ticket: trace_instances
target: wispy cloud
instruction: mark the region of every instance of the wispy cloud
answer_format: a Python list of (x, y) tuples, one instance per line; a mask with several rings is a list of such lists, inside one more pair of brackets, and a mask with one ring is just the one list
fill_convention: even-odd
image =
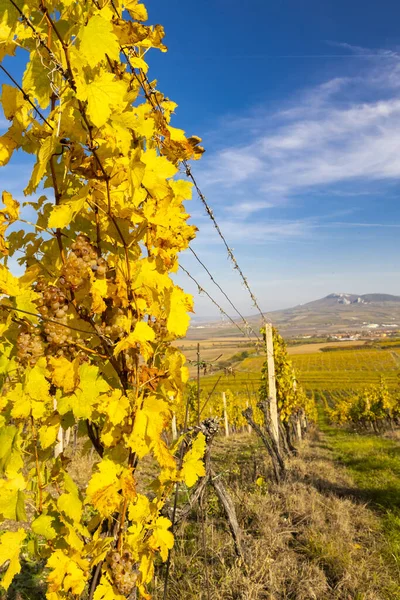
[[(377, 51), (373, 55), (385, 57), (386, 61), (367, 60), (353, 76), (333, 78), (312, 89), (303, 91), (284, 107), (272, 115), (266, 116), (260, 111), (246, 118), (248, 135), (246, 141), (239, 144), (232, 143), (206, 157), (203, 164), (201, 176), (207, 188), (221, 200), (221, 206), (228, 207), (233, 216), (251, 221), (255, 213), (275, 206), (294, 205), (297, 198), (310, 193), (332, 194), (338, 197), (367, 195), (371, 193), (371, 184), (391, 184), (400, 178), (400, 57), (395, 51)], [(345, 44), (339, 44), (347, 51), (361, 54), (365, 50)], [(283, 226), (288, 235), (299, 230), (293, 222)], [(283, 223), (272, 225), (282, 229)], [(264, 226), (256, 223), (256, 229)]]

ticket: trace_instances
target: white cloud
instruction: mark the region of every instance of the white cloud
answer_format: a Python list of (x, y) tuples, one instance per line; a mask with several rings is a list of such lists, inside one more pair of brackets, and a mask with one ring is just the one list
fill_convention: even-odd
[(254, 200), (256, 201), (249, 201), (234, 203), (226, 208), (235, 218), (245, 218), (256, 213), (265, 209), (272, 208), (275, 206), (273, 203), (261, 200), (260, 201)]
[(245, 144), (227, 146), (205, 159), (205, 169), (202, 174), (203, 181), (213, 189), (232, 193), (229, 204), (237, 214), (248, 216), (260, 209), (286, 201), (306, 192), (318, 190), (325, 193), (329, 186), (337, 188), (346, 184), (388, 181), (392, 182), (400, 177), (400, 99), (398, 95), (399, 79), (394, 87), (394, 73), (400, 74), (400, 61), (396, 52), (376, 52), (384, 61), (367, 60), (365, 66), (352, 77), (334, 78), (311, 90), (301, 93), (291, 105), (267, 117), (255, 114), (252, 121), (259, 121), (252, 126), (249, 118), (248, 132), (259, 131), (256, 135), (250, 133)]

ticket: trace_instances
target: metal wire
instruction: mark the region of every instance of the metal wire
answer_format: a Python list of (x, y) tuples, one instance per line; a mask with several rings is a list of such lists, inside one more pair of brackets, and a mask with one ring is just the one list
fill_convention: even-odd
[(232, 324), (239, 330), (242, 335), (249, 338), (252, 343), (255, 343), (255, 340), (249, 337), (248, 333), (241, 328), (226, 312), (218, 303), (200, 284), (190, 273), (188, 270), (181, 265), (179, 265), (180, 269), (195, 283), (198, 288), (199, 293), (204, 293), (219, 310), (223, 315), (227, 317)]
[[(215, 217), (213, 212), (205, 196), (201, 190), (192, 172), (187, 160), (182, 161), (185, 168), (186, 176), (191, 180), (202, 203), (225, 247), (235, 270), (237, 270), (243, 283), (249, 294), (253, 303), (260, 315), (263, 323), (270, 322), (263, 313), (260, 307), (256, 297), (249, 284), (247, 278), (244, 274), (232, 250), (229, 246)], [(42, 46), (48, 53), (50, 59), (54, 65), (54, 70), (60, 72), (71, 85), (74, 90), (75, 87), (74, 82), (70, 80), (68, 71), (65, 71), (51, 50), (47, 45), (30, 20), (15, 3), (14, 0), (9, 0), (25, 22), (32, 30), (38, 44)], [(129, 53), (122, 48), (123, 53), (132, 72), (138, 80), (147, 100), (152, 104), (153, 108), (159, 112), (165, 120), (162, 108), (147, 76), (140, 68), (141, 77), (139, 77), (130, 61)], [(228, 300), (231, 305), (241, 318), (249, 330), (259, 338), (222, 289), (215, 281), (208, 269), (201, 263), (208, 273), (212, 280)], [(120, 16), (114, 2), (110, 2), (113, 8), (118, 17)], [(147, 90), (143, 83), (144, 81), (148, 89)], [(232, 322), (234, 321), (228, 317)]]
[[(235, 270), (237, 270), (241, 278), (243, 283), (249, 294), (253, 303), (260, 315), (263, 323), (270, 322), (261, 309), (254, 293), (251, 289), (247, 279), (238, 263), (238, 262), (227, 242), (207, 200), (200, 188), (192, 172), (187, 160), (185, 158), (182, 162), (185, 168), (186, 175), (192, 182), (201, 201), (205, 207), (206, 211), (225, 246), (226, 250)], [(152, 105), (154, 109), (158, 111), (165, 120), (163, 110), (159, 103), (155, 92), (147, 76), (140, 68), (141, 78), (137, 76), (135, 69), (130, 62), (129, 55), (123, 48), (123, 53), (132, 72), (136, 77), (144, 93), (146, 98)], [(112, 3), (115, 13), (120, 16), (113, 3)], [(144, 85), (143, 80), (149, 89), (150, 94)]]
[(192, 182), (200, 199), (204, 206), (206, 211), (225, 246), (226, 250), (235, 270), (237, 270), (247, 291), (248, 291), (254, 305), (261, 316), (263, 322), (269, 321), (268, 320), (262, 311), (259, 305), (255, 295), (251, 289), (247, 280), (233, 253), (233, 251), (229, 246), (225, 238), (210, 206), (207, 201), (205, 196), (202, 192), (195, 178), (187, 161), (183, 159), (183, 163), (185, 167), (187, 176)]
[(204, 269), (207, 273), (212, 281), (225, 297), (228, 301), (232, 307), (242, 320), (246, 328), (251, 331), (258, 340), (262, 340), (261, 339), (251, 326), (246, 319), (236, 307), (233, 303), (229, 297), (215, 279), (207, 267), (202, 261), (193, 249), (189, 245), (189, 249), (199, 263)]

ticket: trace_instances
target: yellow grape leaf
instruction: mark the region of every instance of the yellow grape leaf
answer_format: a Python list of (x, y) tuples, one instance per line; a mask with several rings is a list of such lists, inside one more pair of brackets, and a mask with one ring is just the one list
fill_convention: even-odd
[(138, 2), (138, 0), (127, 0), (123, 3), (125, 8), (129, 11), (132, 18), (138, 21), (146, 21), (148, 18), (148, 14), (145, 5)]
[(45, 357), (41, 357), (33, 368), (28, 368), (25, 375), (25, 391), (32, 399), (43, 402), (50, 399), (49, 396), (50, 383), (47, 379), (48, 375), (47, 366), (47, 362)]
[(148, 420), (148, 416), (144, 410), (140, 409), (135, 416), (134, 425), (131, 433), (127, 441), (127, 445), (132, 449), (133, 449), (139, 458), (142, 458), (150, 452), (151, 448), (150, 449), (151, 440), (146, 436), (147, 430)]
[(22, 529), (20, 529), (16, 532), (9, 531), (2, 534), (0, 538), (0, 565), (3, 565), (9, 561), (9, 563), (0, 585), (7, 590), (9, 587), (15, 575), (20, 572), (21, 568), (19, 557), (22, 544), (26, 536), (26, 532)]
[(52, 211), (49, 218), (48, 225), (49, 228), (59, 228), (61, 229), (67, 227), (79, 212), (81, 211), (85, 204), (86, 199), (86, 195), (83, 197), (79, 197), (76, 199), (65, 201), (53, 207)]
[(0, 166), (6, 165), (9, 161), (15, 149), (18, 145), (16, 141), (13, 138), (6, 134), (2, 135), (4, 136), (0, 136)]
[(142, 458), (152, 450), (155, 456), (162, 466), (168, 468), (174, 468), (175, 464), (169, 453), (165, 451), (165, 443), (160, 438), (162, 432), (169, 420), (170, 416), (170, 409), (167, 403), (161, 399), (154, 396), (146, 396), (142, 401), (140, 408), (137, 410), (132, 431), (127, 440), (127, 444), (136, 452), (139, 458)]
[(46, 540), (52, 540), (57, 537), (57, 533), (53, 525), (53, 519), (50, 515), (42, 514), (34, 520), (31, 525), (32, 530), (35, 534), (40, 535), (46, 538)]
[(21, 443), (21, 431), (14, 425), (7, 425), (0, 429), (0, 474), (4, 473), (7, 477), (12, 478), (16, 476), (23, 466)]
[(119, 476), (121, 472), (121, 467), (109, 459), (103, 459), (97, 467), (98, 471), (93, 474), (89, 482), (87, 489), (87, 494), (85, 503), (92, 503), (103, 517), (109, 517), (119, 506), (123, 497), (118, 492), (120, 488)]
[(174, 537), (172, 533), (169, 529), (172, 524), (170, 520), (165, 517), (161, 516), (156, 519), (153, 528), (153, 532), (149, 539), (149, 543), (150, 547), (154, 550), (159, 550), (162, 560), (166, 561), (168, 557), (168, 551), (173, 547), (174, 541)]
[(19, 202), (15, 200), (9, 192), (3, 190), (2, 197), (2, 201), (5, 206), (0, 212), (8, 214), (8, 220), (11, 222), (18, 220), (19, 216), (19, 210), (20, 206)]
[[(117, 123), (125, 128), (132, 129), (137, 135), (150, 138), (154, 135), (155, 125), (155, 121), (149, 114), (148, 109), (142, 110), (140, 106), (135, 109), (112, 115), (112, 119), (113, 123)], [(137, 160), (136, 159), (131, 165), (130, 169), (135, 169), (135, 173), (131, 174), (132, 180), (135, 185), (134, 188), (139, 187), (143, 178), (145, 170), (145, 164)]]
[(41, 54), (37, 51), (33, 50), (30, 55), (30, 60), (28, 63), (22, 79), (22, 87), (24, 91), (34, 98), (36, 98), (38, 103), (41, 108), (46, 109), (49, 105), (52, 92), (50, 85), (50, 80), (47, 69), (44, 68), (40, 58)]
[(203, 433), (199, 433), (194, 441), (190, 450), (186, 454), (184, 458), (180, 476), (188, 487), (190, 487), (194, 485), (199, 477), (205, 476), (205, 469), (203, 459), (206, 447), (205, 437)]
[(20, 474), (12, 477), (12, 479), (0, 479), (0, 515), (1, 519), (10, 519), (14, 521), (27, 521), (27, 516), (25, 510), (25, 496), (23, 491), (26, 487), (26, 483), (24, 477)]
[(168, 317), (167, 318), (167, 328), (169, 332), (175, 336), (183, 337), (186, 334), (190, 319), (188, 312), (193, 310), (193, 298), (190, 294), (186, 294), (180, 287), (176, 286), (166, 294), (166, 304)]
[(174, 141), (186, 141), (185, 132), (184, 130), (180, 129), (167, 125), (167, 128), (170, 135), (170, 139)]
[(21, 383), (17, 383), (14, 388), (9, 390), (6, 396), (7, 402), (12, 403), (11, 416), (16, 419), (24, 419), (28, 417), (31, 413), (32, 407), (32, 402), (28, 395), (24, 393), (23, 387)]
[(113, 32), (111, 21), (104, 18), (102, 12), (90, 18), (86, 26), (82, 27), (77, 37), (80, 42), (79, 49), (79, 53), (92, 68), (96, 66), (101, 62), (106, 59), (106, 54), (113, 60), (119, 61), (120, 48), (117, 36)]
[[(15, 42), (9, 42), (5, 40), (3, 40), (3, 36), (0, 36), (0, 61), (2, 61), (5, 56), (10, 55), (15, 55), (15, 52), (16, 46)], [(0, 32), (1, 30), (1, 23), (0, 25)]]
[(49, 365), (52, 371), (51, 374), (51, 380), (56, 387), (63, 389), (65, 393), (69, 393), (75, 390), (79, 382), (79, 359), (76, 359), (71, 362), (64, 357), (49, 357)]
[(100, 404), (98, 410), (107, 415), (108, 419), (114, 426), (122, 423), (128, 414), (130, 403), (128, 398), (122, 394), (122, 390), (114, 389), (109, 397), (104, 395), (100, 397)]
[(69, 492), (70, 493), (65, 493), (60, 496), (57, 501), (57, 505), (58, 509), (73, 521), (79, 523), (81, 519), (82, 513), (82, 503), (77, 495)]
[(136, 57), (131, 57), (129, 63), (135, 68), (136, 68), (143, 70), (146, 74), (148, 70), (148, 66), (147, 64), (142, 58)]
[[(79, 534), (80, 532), (82, 535), (82, 529), (79, 522), (74, 522), (72, 525), (61, 518), (63, 522), (63, 529), (64, 539), (66, 543), (70, 546), (70, 548), (76, 551), (80, 554), (84, 547), (84, 543)], [(83, 534), (88, 536), (89, 531), (85, 530), (85, 534)]]
[(106, 298), (108, 293), (108, 284), (106, 279), (96, 279), (93, 274), (91, 277), (90, 289), (90, 293), (92, 297), (92, 302), (91, 309), (95, 314), (99, 314), (103, 313), (106, 309), (106, 305), (103, 298)]
[[(47, 562), (47, 567), (52, 569), (47, 578), (48, 584), (48, 592), (52, 593), (56, 593), (62, 590), (79, 596), (83, 593), (89, 573), (88, 564), (87, 560), (79, 559), (79, 565), (65, 554), (62, 550), (56, 549), (50, 556)], [(65, 596), (56, 595), (55, 598), (60, 598)]]
[(179, 200), (189, 200), (192, 198), (192, 194), (193, 184), (190, 182), (182, 180), (171, 180), (170, 185), (174, 191), (175, 197)]
[(129, 516), (129, 520), (133, 521), (135, 523), (144, 524), (149, 518), (151, 516), (150, 503), (149, 499), (144, 495), (139, 493), (134, 504), (130, 504), (128, 512)]
[(32, 172), (31, 178), (24, 192), (27, 195), (31, 194), (34, 192), (41, 181), (48, 168), (50, 159), (55, 152), (58, 143), (58, 139), (55, 133), (45, 138), (40, 147), (37, 157), (37, 161)]
[(56, 440), (60, 427), (60, 419), (59, 415), (53, 414), (39, 429), (39, 437), (40, 443), (43, 449), (50, 447)]
[(77, 81), (77, 97), (81, 100), (87, 100), (87, 112), (90, 119), (96, 127), (100, 127), (106, 123), (110, 116), (112, 111), (112, 107), (122, 107), (127, 103), (123, 100), (127, 90), (126, 85), (123, 81), (117, 80), (113, 74), (109, 72), (103, 71), (88, 84), (82, 81)]
[(12, 86), (7, 84), (3, 84), (2, 89), (2, 106), (4, 114), (7, 119), (12, 120), (17, 112), (23, 105), (25, 101), (21, 92), (16, 88)]
[(181, 352), (176, 349), (171, 348), (166, 357), (169, 372), (173, 378), (175, 384), (178, 388), (188, 381), (189, 375), (188, 369), (185, 364), (186, 358)]
[(126, 600), (126, 596), (123, 596), (115, 592), (114, 589), (108, 581), (107, 582), (103, 576), (100, 585), (97, 586), (93, 596), (93, 600)]
[(140, 160), (145, 163), (147, 167), (143, 181), (143, 184), (146, 189), (153, 190), (155, 194), (160, 193), (161, 197), (165, 196), (168, 192), (169, 188), (165, 180), (177, 174), (178, 168), (164, 156), (159, 156), (155, 149), (150, 149), (143, 153), (142, 154)]
[(124, 468), (120, 477), (121, 492), (123, 497), (128, 500), (131, 501), (135, 499), (137, 495), (136, 490), (136, 483), (132, 471), (132, 469), (128, 468)]
[[(139, 569), (141, 573), (142, 577), (142, 581), (144, 584), (148, 583), (153, 579), (154, 573), (154, 554), (150, 551), (143, 553), (140, 564)], [(142, 596), (147, 600), (152, 598), (146, 594), (144, 588), (139, 587)]]
[(65, 414), (71, 408), (76, 418), (90, 418), (93, 410), (93, 406), (101, 393), (108, 391), (109, 387), (107, 383), (99, 374), (99, 368), (84, 362), (79, 368), (78, 372), (80, 381), (78, 387), (72, 396), (62, 398), (58, 405), (60, 414)]
[(155, 337), (154, 330), (146, 323), (142, 321), (135, 324), (134, 331), (120, 341), (115, 347), (114, 352), (114, 356), (118, 356), (121, 351), (134, 347), (139, 343), (141, 351), (146, 361), (151, 356), (152, 352), (152, 348), (149, 342), (154, 341)]

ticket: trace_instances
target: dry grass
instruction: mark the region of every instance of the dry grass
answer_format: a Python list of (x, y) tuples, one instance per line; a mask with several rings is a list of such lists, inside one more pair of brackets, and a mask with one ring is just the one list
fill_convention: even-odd
[[(300, 456), (290, 460), (288, 480), (280, 485), (272, 484), (269, 464), (263, 449), (253, 435), (244, 434), (215, 440), (213, 452), (213, 463), (216, 472), (220, 473), (233, 498), (244, 537), (246, 564), (236, 557), (225, 517), (214, 493), (209, 489), (205, 503), (205, 527), (206, 547), (202, 543), (202, 526), (199, 512), (194, 510), (187, 521), (177, 529), (167, 600), (400, 600), (400, 586), (385, 555), (385, 541), (378, 516), (360, 500), (359, 492), (345, 469), (336, 464), (322, 434), (314, 433), (302, 447)], [(43, 585), (39, 565), (27, 565), (8, 595), (8, 600), (43, 600)], [(72, 458), (69, 468), (81, 486), (85, 485), (96, 455), (86, 454), (80, 449)], [(162, 600), (164, 566), (159, 565), (153, 599)], [(150, 461), (142, 461), (141, 476), (150, 479), (155, 468)], [(255, 483), (260, 476), (264, 479), (260, 486)], [(209, 582), (209, 595), (206, 584), (207, 574)]]
[[(248, 435), (229, 440), (228, 445), (220, 441), (215, 449), (217, 468), (225, 467), (224, 477), (234, 497), (240, 523), (245, 534), (246, 566), (234, 556), (233, 546), (224, 517), (215, 497), (209, 491), (206, 518), (206, 552), (202, 546), (200, 516), (195, 512), (177, 533), (177, 543), (174, 551), (168, 600), (208, 599), (206, 588), (206, 571), (209, 579), (210, 599), (239, 600), (393, 600), (400, 598), (400, 586), (394, 579), (383, 557), (384, 542), (378, 517), (364, 504), (357, 501), (357, 491), (345, 471), (335, 465), (328, 449), (321, 447), (321, 440), (315, 440), (304, 444), (301, 457), (291, 460), (289, 479), (279, 486), (271, 484), (268, 471), (262, 458), (262, 451)], [(260, 488), (253, 481), (261, 474), (265, 479)], [(154, 598), (162, 598), (160, 583)]]

